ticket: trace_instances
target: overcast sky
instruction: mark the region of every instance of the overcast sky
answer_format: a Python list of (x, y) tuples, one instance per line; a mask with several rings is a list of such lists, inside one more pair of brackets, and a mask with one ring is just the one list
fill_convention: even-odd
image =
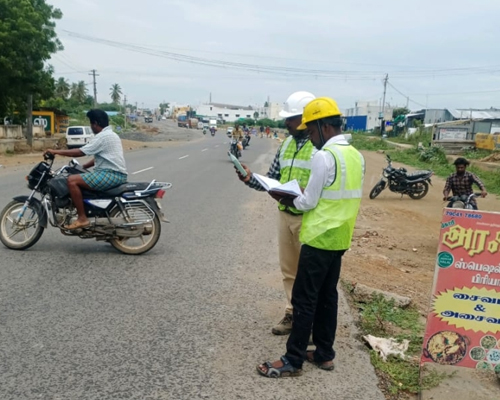
[[(406, 105), (406, 98), (395, 89), (410, 97), (410, 108), (416, 110), (427, 104), (429, 108), (479, 108), (500, 107), (499, 0), (421, 0), (412, 2), (397, 0), (354, 0), (342, 2), (329, 0), (295, 1), (291, 0), (46, 0), (63, 11), (63, 19), (57, 22), (57, 31), (65, 49), (50, 60), (58, 75), (73, 81), (82, 80), (91, 83), (90, 69), (98, 70), (98, 101), (109, 101), (109, 89), (112, 83), (119, 83), (130, 101), (153, 107), (163, 100), (194, 105), (208, 101), (211, 92), (213, 101), (244, 105), (263, 104), (269, 95), (271, 101), (281, 103), (294, 91), (307, 90), (318, 96), (334, 97), (342, 109), (354, 106), (354, 102), (368, 100), (378, 101), (382, 98), (384, 74), (390, 74), (386, 101), (394, 105)], [(166, 53), (182, 54), (216, 62), (231, 62), (250, 65), (246, 69), (208, 66), (182, 62), (166, 58)], [(116, 42), (111, 46), (74, 37), (65, 31)], [(272, 73), (250, 71), (256, 67), (277, 67)], [(159, 56), (126, 50), (123, 45), (134, 45), (139, 49)], [(300, 72), (292, 74), (285, 69), (298, 68)], [(312, 70), (328, 71), (318, 76)]]

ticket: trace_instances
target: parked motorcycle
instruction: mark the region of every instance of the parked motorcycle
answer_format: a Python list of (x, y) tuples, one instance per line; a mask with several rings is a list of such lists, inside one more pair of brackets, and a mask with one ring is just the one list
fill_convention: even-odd
[(388, 186), (391, 192), (399, 193), (403, 195), (407, 194), (411, 198), (417, 200), (425, 197), (429, 189), (429, 184), (431, 184), (431, 176), (433, 175), (433, 171), (427, 170), (419, 171), (409, 174), (405, 168), (397, 168), (392, 167), (392, 161), (389, 155), (386, 155), (388, 166), (384, 168), (381, 180), (374, 186), (369, 195), (370, 199), (374, 199)]
[(240, 158), (242, 154), (241, 151), (243, 148), (241, 144), (236, 138), (234, 138), (231, 140), (230, 147), (230, 153), (234, 156), (239, 159)]
[(481, 197), (482, 193), (473, 193), (468, 196), (467, 195), (457, 196), (448, 197), (446, 200), (448, 201), (447, 208), (454, 208), (463, 209), (474, 210), (474, 208), (471, 202), (472, 199), (477, 197)]
[(159, 240), (161, 232), (161, 221), (168, 222), (162, 213), (160, 201), (171, 184), (164, 182), (130, 182), (105, 191), (82, 191), (86, 215), (91, 223), (88, 227), (70, 231), (64, 228), (77, 218), (77, 213), (69, 195), (67, 184), (67, 176), (74, 174), (79, 174), (87, 172), (75, 159), (58, 170), (52, 171), (54, 156), (46, 153), (43, 161), (34, 167), (26, 178), (31, 192), (29, 196), (17, 196), (0, 212), (0, 240), (8, 249), (25, 250), (37, 243), (49, 223), (67, 236), (76, 236), (83, 239), (94, 238), (99, 241), (107, 241), (116, 249), (125, 254), (141, 255), (153, 248)]

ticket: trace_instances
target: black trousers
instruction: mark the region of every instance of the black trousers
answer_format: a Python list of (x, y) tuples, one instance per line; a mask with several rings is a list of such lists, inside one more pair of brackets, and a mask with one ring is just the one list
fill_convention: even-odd
[(341, 267), (341, 259), (346, 250), (336, 251), (322, 250), (304, 244), (301, 249), (297, 274), (292, 292), (293, 318), (292, 331), (287, 342), (287, 352), (285, 356), (295, 368), (302, 368), (302, 364), (306, 359), (306, 354), (311, 328), (313, 332), (313, 341), (316, 347), (314, 357), (316, 362), (321, 362), (333, 360), (335, 356), (335, 352), (333, 348), (337, 325), (338, 295), (337, 288)]

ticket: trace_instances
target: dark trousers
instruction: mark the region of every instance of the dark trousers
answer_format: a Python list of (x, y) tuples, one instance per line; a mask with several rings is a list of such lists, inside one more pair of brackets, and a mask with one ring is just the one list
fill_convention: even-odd
[(287, 342), (287, 350), (286, 357), (295, 368), (302, 368), (302, 364), (306, 359), (306, 354), (310, 333), (313, 328), (313, 341), (316, 347), (314, 357), (316, 362), (332, 361), (336, 355), (333, 349), (337, 325), (338, 294), (337, 288), (341, 267), (341, 259), (346, 250), (338, 251), (321, 250), (304, 244), (301, 249), (297, 274), (292, 293), (293, 317), (292, 331)]

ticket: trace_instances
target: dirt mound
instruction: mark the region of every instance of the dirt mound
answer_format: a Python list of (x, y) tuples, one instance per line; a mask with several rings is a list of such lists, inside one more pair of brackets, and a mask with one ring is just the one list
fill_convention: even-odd
[(490, 155), (486, 157), (479, 160), (479, 161), (484, 162), (500, 162), (500, 152), (495, 152)]

